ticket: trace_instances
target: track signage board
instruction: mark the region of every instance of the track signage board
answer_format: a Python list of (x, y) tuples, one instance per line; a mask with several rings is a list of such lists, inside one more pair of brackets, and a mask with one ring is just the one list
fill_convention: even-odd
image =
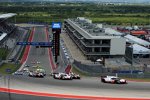
[(54, 50), (55, 62), (57, 62), (57, 56), (59, 56), (59, 52), (60, 50), (59, 45), (60, 47), (60, 41), (59, 43), (60, 39), (61, 27), (61, 22), (52, 22), (52, 26), (53, 40), (53, 48)]
[(61, 22), (52, 22), (52, 29), (61, 29)]
[(131, 47), (127, 47), (125, 52), (125, 56), (126, 62), (130, 63), (132, 66), (133, 62), (133, 48)]
[(11, 69), (6, 69), (5, 71), (8, 73), (12, 72), (11, 71)]
[(17, 42), (17, 45), (26, 45), (39, 46), (52, 46), (52, 42)]

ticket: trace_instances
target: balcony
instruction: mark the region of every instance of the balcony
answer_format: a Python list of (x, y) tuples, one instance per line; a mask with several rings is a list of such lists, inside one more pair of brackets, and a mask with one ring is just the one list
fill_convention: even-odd
[(95, 56), (102, 55), (110, 55), (110, 52), (91, 52), (83, 51), (85, 55), (90, 55), (94, 56), (95, 54)]
[(110, 44), (93, 44), (89, 42), (86, 42), (82, 40), (81, 39), (81, 43), (86, 47), (110, 47)]

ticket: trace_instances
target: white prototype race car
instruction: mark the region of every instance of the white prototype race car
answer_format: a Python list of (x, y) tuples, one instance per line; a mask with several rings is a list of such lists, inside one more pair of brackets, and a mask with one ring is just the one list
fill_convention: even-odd
[(53, 78), (56, 79), (68, 80), (72, 80), (72, 76), (68, 74), (64, 73), (56, 73), (58, 74), (54, 74)]
[(127, 84), (127, 81), (124, 79), (120, 79), (119, 77), (113, 76), (101, 76), (101, 82), (106, 83), (120, 84)]
[(72, 72), (68, 75), (71, 75), (73, 79), (80, 79), (81, 78), (79, 74), (76, 74)]
[(29, 72), (29, 76), (32, 77), (36, 77), (43, 78), (44, 76), (44, 74), (40, 72)]
[(56, 74), (60, 74), (58, 73), (50, 73), (50, 76), (54, 76)]

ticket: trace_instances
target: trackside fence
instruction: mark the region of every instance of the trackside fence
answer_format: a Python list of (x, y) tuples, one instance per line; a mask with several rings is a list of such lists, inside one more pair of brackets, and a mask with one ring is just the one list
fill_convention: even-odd
[[(91, 76), (96, 76), (111, 75), (116, 75), (120, 77), (131, 78), (150, 78), (150, 73), (145, 73), (138, 71), (140, 72), (134, 71), (126, 71), (123, 73), (120, 72), (122, 71), (114, 71), (114, 69), (112, 68), (107, 68), (100, 64), (89, 64), (83, 63), (79, 61), (74, 60), (74, 62), (72, 64), (73, 67), (81, 72)], [(120, 70), (119, 68), (118, 70)]]

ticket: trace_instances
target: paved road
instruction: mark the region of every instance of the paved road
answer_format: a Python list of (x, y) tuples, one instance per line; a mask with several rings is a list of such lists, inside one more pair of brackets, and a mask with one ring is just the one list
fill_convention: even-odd
[[(43, 67), (46, 71), (46, 73), (50, 73), (51, 71), (51, 67), (49, 61), (49, 59), (48, 48), (37, 48), (34, 46), (32, 46), (30, 50), (28, 58), (26, 64), (31, 66), (33, 65), (37, 65), (35, 64), (30, 63), (33, 62), (37, 62), (37, 61), (41, 63), (39, 65)], [(46, 36), (45, 29), (44, 27), (36, 27), (35, 30), (32, 42), (47, 42)]]

